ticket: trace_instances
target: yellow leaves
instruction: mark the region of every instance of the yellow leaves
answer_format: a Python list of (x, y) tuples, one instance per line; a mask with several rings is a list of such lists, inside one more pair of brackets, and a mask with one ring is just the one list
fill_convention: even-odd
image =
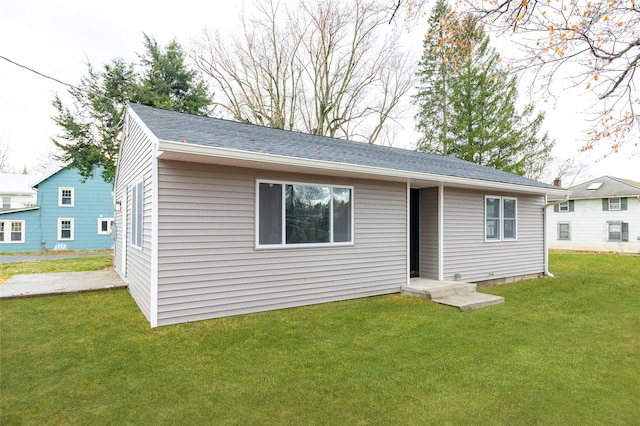
[(609, 16), (607, 15), (605, 15), (603, 19), (603, 22), (605, 22), (609, 21)]
[(591, 86), (591, 84), (589, 81), (586, 86), (587, 91)]
[(549, 31), (551, 35), (553, 35), (555, 30), (553, 25), (551, 25), (547, 28), (549, 28)]
[(594, 74), (594, 80), (597, 81), (598, 81), (599, 76), (598, 75), (597, 73), (595, 76)]
[(623, 26), (623, 22), (619, 22), (617, 25), (618, 27), (622, 27)]

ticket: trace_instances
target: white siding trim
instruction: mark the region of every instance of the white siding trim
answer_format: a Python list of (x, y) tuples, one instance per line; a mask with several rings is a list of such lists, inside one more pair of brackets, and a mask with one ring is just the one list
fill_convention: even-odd
[(532, 186), (442, 175), (430, 173), (425, 173), (350, 164), (313, 159), (306, 159), (272, 154), (266, 155), (262, 153), (184, 143), (158, 139), (160, 147), (159, 158), (169, 160), (187, 161), (187, 157), (199, 162), (207, 163), (206, 158), (215, 158), (215, 164), (240, 166), (254, 168), (268, 168), (267, 165), (287, 166), (291, 168), (290, 172), (300, 172), (311, 173), (319, 170), (331, 172), (334, 176), (336, 172), (345, 172), (358, 174), (355, 178), (387, 180), (406, 182), (406, 179), (440, 182), (444, 184), (459, 185), (471, 188), (489, 189), (504, 191), (514, 191), (533, 194), (552, 194), (565, 196), (568, 191), (561, 188), (536, 187)]
[(125, 279), (127, 272), (127, 228), (128, 222), (127, 217), (128, 211), (127, 213), (128, 188), (125, 184), (121, 192), (121, 200), (122, 205), (120, 214), (122, 219), (121, 229), (116, 231), (120, 234), (119, 236), (121, 240), (121, 262), (122, 278)]
[[(411, 183), (410, 179), (408, 179), (406, 185), (406, 249), (407, 256), (406, 263), (406, 286), (410, 285), (411, 253), (411, 246), (410, 242), (411, 236), (410, 226), (411, 222)], [(420, 264), (420, 260), (418, 258), (418, 265)], [(418, 204), (421, 202), (418, 198)]]
[(150, 286), (150, 323), (151, 327), (158, 327), (158, 241), (159, 235), (158, 228), (159, 188), (158, 167), (158, 144), (153, 144), (155, 153), (152, 157), (152, 177), (151, 214), (151, 231)]
[(444, 279), (444, 186), (439, 184), (438, 191), (438, 280), (443, 281)]

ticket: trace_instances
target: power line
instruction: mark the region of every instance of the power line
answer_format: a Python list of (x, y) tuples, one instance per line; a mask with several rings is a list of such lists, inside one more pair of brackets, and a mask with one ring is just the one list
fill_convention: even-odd
[(45, 74), (31, 68), (25, 65), (16, 62), (1, 55), (0, 54), (0, 58), (8, 62), (21, 68), (25, 69), (38, 75), (48, 79), (69, 87), (78, 90), (82, 90), (75, 86)]

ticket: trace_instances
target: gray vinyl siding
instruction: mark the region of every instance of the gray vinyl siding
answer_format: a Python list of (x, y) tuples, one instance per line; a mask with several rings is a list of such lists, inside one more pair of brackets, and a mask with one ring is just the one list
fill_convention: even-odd
[(425, 188), (420, 190), (419, 205), (420, 203), (420, 220), (419, 224), (420, 246), (420, 268), (419, 273), (420, 277), (432, 279), (438, 279), (438, 188)]
[[(406, 280), (407, 267), (406, 234), (406, 184), (339, 178), (331, 178), (201, 164), (161, 161), (158, 165), (159, 192), (158, 239), (158, 325), (168, 324), (398, 292)], [(353, 186), (355, 242), (353, 246), (332, 247), (255, 249), (255, 197), (256, 179)]]
[[(492, 192), (488, 193), (451, 188), (444, 189), (444, 280), (455, 280), (455, 274), (461, 274), (461, 280), (471, 282), (540, 273), (544, 272), (543, 210), (544, 206), (544, 196)], [(484, 242), (484, 209), (485, 195), (517, 197), (517, 241)]]
[[(128, 287), (129, 291), (147, 318), (151, 319), (151, 262), (152, 202), (153, 176), (152, 172), (153, 158), (153, 144), (135, 120), (128, 120), (126, 134), (119, 155), (118, 173), (115, 191), (116, 201), (126, 199), (126, 210), (116, 214), (117, 238), (115, 245), (114, 267)], [(143, 244), (142, 249), (131, 246), (132, 203), (131, 194), (131, 187), (142, 180), (144, 185)], [(122, 243), (119, 238), (127, 238), (126, 271), (122, 271)], [(127, 214), (127, 230), (122, 229), (122, 214)]]

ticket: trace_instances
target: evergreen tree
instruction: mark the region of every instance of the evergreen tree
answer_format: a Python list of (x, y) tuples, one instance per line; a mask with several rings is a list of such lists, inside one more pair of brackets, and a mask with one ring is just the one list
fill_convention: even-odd
[(135, 64), (127, 62), (119, 58), (104, 66), (103, 70), (97, 71), (89, 64), (87, 76), (82, 78), (79, 85), (68, 90), (72, 100), (72, 106), (65, 106), (59, 96), (55, 96), (53, 104), (58, 113), (52, 119), (61, 128), (62, 132), (53, 142), (61, 151), (59, 158), (74, 167), (84, 179), (91, 177), (96, 167), (101, 168), (102, 178), (113, 183), (126, 103), (130, 101), (167, 109), (205, 115), (212, 100), (207, 88), (196, 72), (189, 69), (185, 63), (185, 55), (178, 42), (172, 41), (165, 50), (161, 49), (155, 40), (145, 35), (146, 54), (141, 56), (142, 73), (138, 73)]
[(475, 18), (468, 14), (461, 18), (451, 12), (444, 0), (439, 0), (434, 9), (430, 22), (430, 27), (424, 43), (424, 53), (418, 74), (420, 78), (420, 87), (415, 99), (420, 108), (417, 117), (417, 127), (423, 134), (419, 142), (418, 150), (454, 156), (469, 161), (537, 179), (550, 159), (550, 152), (553, 145), (546, 133), (539, 138), (540, 127), (544, 118), (543, 114), (535, 114), (533, 105), (527, 105), (521, 114), (516, 107), (517, 93), (517, 78), (509, 75), (507, 71), (500, 63), (500, 56), (489, 46), (489, 39)]

